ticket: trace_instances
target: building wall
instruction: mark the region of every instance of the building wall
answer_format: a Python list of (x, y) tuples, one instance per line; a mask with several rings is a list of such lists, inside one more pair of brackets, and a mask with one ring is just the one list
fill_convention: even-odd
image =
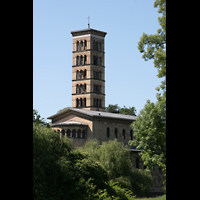
[[(101, 141), (100, 142), (106, 141), (113, 140), (116, 138), (115, 135), (115, 130), (117, 127), (117, 140), (124, 143), (124, 145), (127, 145), (129, 140), (130, 140), (130, 132), (132, 129), (129, 125), (133, 122), (131, 121), (115, 119), (101, 118), (97, 118), (95, 119), (94, 120), (94, 128), (95, 132), (94, 134), (97, 139)], [(110, 136), (111, 137), (107, 138), (107, 128), (109, 128)], [(123, 128), (125, 131), (125, 140), (123, 137)]]
[[(85, 139), (92, 139), (93, 137), (93, 123), (92, 118), (88, 117), (83, 118), (83, 117), (80, 113), (80, 116), (78, 113), (74, 114), (70, 113), (71, 114), (65, 114), (59, 117), (53, 119), (52, 122), (53, 123), (65, 122), (72, 121), (76, 121), (88, 124), (88, 126), (86, 130), (87, 132), (87, 138)], [(62, 127), (60, 128), (68, 129), (69, 126), (64, 126), (66, 127)], [(76, 143), (74, 143), (74, 147), (78, 147), (80, 145), (76, 146)], [(72, 128), (71, 126), (70, 128)]]

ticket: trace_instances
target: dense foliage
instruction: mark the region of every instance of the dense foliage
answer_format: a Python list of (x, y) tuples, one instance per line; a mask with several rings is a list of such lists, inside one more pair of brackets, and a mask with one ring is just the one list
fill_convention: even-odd
[(133, 200), (134, 197), (130, 191), (121, 187), (118, 183), (113, 183), (109, 177), (110, 176), (107, 170), (103, 167), (101, 163), (95, 161), (86, 153), (82, 153), (72, 148), (72, 140), (67, 138), (60, 138), (58, 134), (51, 129), (44, 126), (38, 123), (33, 123), (33, 200), (40, 200), (48, 199), (57, 200), (65, 199), (76, 200), (84, 200), (107, 199), (116, 199)]
[(148, 170), (143, 171), (143, 170), (132, 169), (132, 165), (130, 157), (130, 151), (126, 148), (124, 147), (122, 143), (121, 143), (116, 140), (111, 140), (107, 142), (103, 142), (101, 146), (99, 146), (99, 141), (95, 139), (85, 143), (85, 145), (78, 150), (80, 151), (89, 155), (89, 156), (92, 160), (97, 161), (105, 168), (108, 173), (109, 177), (110, 180), (118, 182), (123, 188), (126, 188), (130, 190), (136, 195), (144, 196), (148, 196), (149, 194), (150, 189), (152, 186), (153, 180), (152, 182), (152, 177)]
[(122, 114), (131, 115), (136, 116), (136, 111), (135, 107), (130, 107), (128, 108), (124, 106), (122, 109), (119, 105), (118, 107), (118, 104), (110, 104), (105, 108), (105, 112), (115, 113)]
[(160, 166), (163, 170), (165, 173), (166, 171), (166, 101), (165, 96), (161, 96), (159, 101), (155, 103), (151, 102), (148, 100), (144, 108), (145, 109), (142, 109), (137, 117), (137, 120), (131, 125), (134, 131), (134, 135), (136, 139), (137, 140), (129, 141), (129, 145), (135, 146), (139, 149), (142, 148), (142, 150), (140, 154), (142, 159), (149, 169), (151, 169), (156, 165)]

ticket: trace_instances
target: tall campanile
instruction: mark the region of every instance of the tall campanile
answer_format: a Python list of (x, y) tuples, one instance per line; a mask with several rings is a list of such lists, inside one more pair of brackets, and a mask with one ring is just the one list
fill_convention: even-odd
[(105, 60), (104, 43), (104, 39), (107, 33), (105, 32), (89, 28), (89, 23), (88, 28), (83, 30), (73, 31), (71, 33), (73, 37), (73, 51), (72, 80), (72, 107), (98, 111), (105, 111)]

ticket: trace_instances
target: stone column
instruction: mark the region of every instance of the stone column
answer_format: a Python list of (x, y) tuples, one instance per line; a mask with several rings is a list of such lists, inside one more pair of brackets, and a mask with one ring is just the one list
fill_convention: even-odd
[(70, 130), (70, 138), (72, 138), (72, 130)]

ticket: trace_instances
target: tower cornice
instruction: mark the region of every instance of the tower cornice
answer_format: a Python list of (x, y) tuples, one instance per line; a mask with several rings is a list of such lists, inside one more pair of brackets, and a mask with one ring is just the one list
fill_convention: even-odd
[(102, 37), (106, 37), (104, 36), (108, 33), (106, 32), (105, 32), (98, 30), (90, 28), (86, 28), (88, 29), (84, 29), (75, 31), (71, 31), (72, 36), (74, 37), (75, 36), (79, 36), (88, 34), (92, 34), (97, 35)]

